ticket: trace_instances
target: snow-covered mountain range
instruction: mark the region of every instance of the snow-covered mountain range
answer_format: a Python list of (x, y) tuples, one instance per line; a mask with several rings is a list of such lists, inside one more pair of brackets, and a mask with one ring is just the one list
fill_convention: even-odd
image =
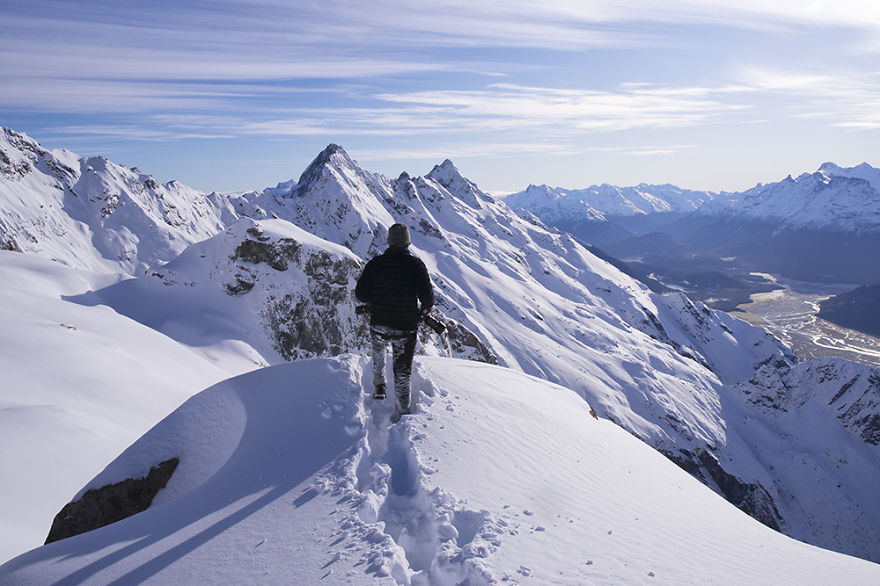
[(824, 230), (845, 233), (873, 232), (880, 231), (880, 170), (865, 163), (851, 168), (843, 168), (832, 163), (824, 163), (815, 173), (804, 173), (794, 179), (791, 175), (779, 182), (757, 186), (744, 192), (720, 196), (706, 202), (698, 211), (702, 215), (753, 219), (763, 221), (775, 222), (785, 228)]
[(656, 214), (683, 214), (695, 212), (705, 216), (739, 218), (775, 222), (789, 228), (832, 230), (838, 232), (880, 231), (880, 170), (865, 163), (845, 169), (828, 161), (813, 173), (804, 173), (794, 179), (791, 175), (778, 182), (758, 185), (751, 189), (735, 193), (685, 190), (672, 185), (641, 185), (630, 187), (618, 187), (604, 184), (583, 189), (567, 189), (556, 187), (531, 185), (526, 190), (506, 196), (505, 200), (512, 208), (534, 214), (550, 225), (556, 225), (562, 222), (593, 222)]
[(621, 187), (603, 184), (583, 189), (567, 189), (542, 185), (530, 185), (526, 190), (506, 196), (505, 200), (512, 208), (528, 210), (552, 225), (562, 220), (586, 219), (591, 220), (602, 220), (608, 217), (643, 215), (658, 213), (686, 213), (694, 211), (717, 196), (711, 192), (686, 190), (670, 185), (654, 185), (642, 184), (631, 187)]
[[(125, 323), (129, 337), (158, 336), (171, 354), (193, 356), (193, 381), (179, 385), (193, 394), (212, 383), (259, 366), (308, 357), (358, 355), (364, 351), (364, 324), (355, 314), (350, 292), (363, 261), (383, 249), (388, 225), (400, 220), (411, 226), (414, 252), (426, 262), (436, 288), (439, 308), (451, 319), (451, 350), (456, 357), (490, 363), (570, 388), (600, 415), (648, 443), (752, 516), (800, 540), (876, 561), (880, 559), (880, 510), (871, 494), (880, 480), (877, 454), (880, 424), (880, 374), (865, 367), (838, 360), (799, 364), (789, 350), (766, 332), (678, 295), (657, 295), (589, 252), (573, 238), (516, 216), (507, 204), (484, 193), (446, 161), (421, 178), (404, 174), (392, 179), (362, 169), (339, 146), (329, 145), (295, 182), (244, 195), (201, 194), (175, 183), (159, 186), (147, 176), (101, 159), (84, 159), (65, 151), (47, 151), (23, 135), (4, 129), (0, 186), (0, 238), (9, 252), (0, 254), (0, 267), (21, 284), (7, 292), (7, 345), (19, 339), (16, 355), (1, 359), (11, 382), (0, 389), (4, 420), (25, 412), (36, 421), (64, 422), (51, 436), (75, 446), (83, 432), (76, 399), (65, 398), (61, 412), (41, 407), (61, 400), (37, 363), (54, 358), (41, 350), (41, 331), (63, 352), (60, 334), (83, 336), (65, 328), (64, 312), (93, 320), (92, 338), (108, 340), (111, 323)], [(1, 426), (0, 434), (24, 451), (13, 460), (26, 463), (47, 426), (43, 423), (31, 437), (18, 426)], [(425, 391), (478, 398), (483, 375)], [(60, 366), (74, 372), (64, 395), (93, 395), (76, 360), (64, 360)], [(116, 415), (146, 388), (135, 382), (110, 400)], [(37, 452), (28, 482), (49, 483), (47, 454)], [(118, 453), (145, 431), (142, 418), (132, 429), (112, 434)], [(502, 428), (508, 413), (486, 407), (467, 419), (486, 417)], [(161, 369), (178, 358), (150, 351), (145, 363)], [(421, 352), (436, 355), (446, 351), (436, 338), (424, 335)], [(107, 462), (106, 452), (80, 461), (93, 474)], [(96, 374), (100, 398), (119, 373)], [(431, 423), (439, 417), (426, 404), (415, 416)], [(430, 458), (456, 458), (439, 446)], [(51, 306), (51, 318), (27, 318)], [(540, 431), (555, 445), (553, 425)], [(21, 391), (38, 387), (39, 400)], [(156, 409), (173, 410), (172, 397)], [(65, 503), (85, 481), (62, 496)]]
[(2, 212), (0, 216), (0, 248), (35, 254), (48, 258), (54, 258), (68, 265), (93, 270), (116, 270), (133, 274), (161, 260), (170, 260), (190, 244), (216, 234), (236, 217), (229, 208), (229, 200), (217, 194), (206, 195), (175, 181), (162, 185), (149, 175), (113, 163), (102, 157), (80, 157), (66, 150), (47, 151), (27, 136), (3, 127), (0, 131), (0, 176), (3, 182)]
[(674, 255), (674, 248), (681, 246), (720, 258), (733, 258), (763, 271), (777, 273), (800, 280), (863, 284), (880, 283), (880, 264), (875, 262), (875, 252), (880, 246), (880, 170), (865, 163), (848, 169), (826, 162), (815, 173), (806, 173), (736, 193), (693, 192), (670, 186), (641, 185), (628, 188), (602, 186), (579, 190), (531, 186), (525, 191), (507, 196), (506, 201), (521, 214), (536, 216), (542, 221), (616, 254), (634, 250), (649, 255), (656, 252), (650, 244), (658, 238), (643, 239), (646, 233), (661, 232), (675, 240), (664, 247), (663, 253)]

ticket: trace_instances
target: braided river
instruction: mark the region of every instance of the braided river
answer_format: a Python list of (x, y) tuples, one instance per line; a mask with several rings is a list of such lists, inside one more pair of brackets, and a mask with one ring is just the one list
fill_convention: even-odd
[(836, 357), (863, 363), (875, 367), (880, 367), (880, 339), (855, 330), (842, 327), (818, 317), (820, 302), (832, 296), (853, 289), (855, 285), (832, 285), (821, 283), (810, 283), (788, 280), (766, 274), (758, 274), (762, 277), (777, 284), (782, 288), (771, 292), (751, 295), (751, 303), (740, 305), (732, 314), (753, 324), (762, 326), (789, 345), (798, 357), (805, 360), (828, 357)]

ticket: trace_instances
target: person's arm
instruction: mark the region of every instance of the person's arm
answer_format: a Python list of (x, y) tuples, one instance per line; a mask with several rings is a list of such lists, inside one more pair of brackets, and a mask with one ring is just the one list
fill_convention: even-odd
[(417, 288), (416, 286), (417, 295), (421, 304), (421, 312), (423, 313), (430, 310), (433, 306), (435, 301), (433, 289), (427, 269), (424, 263), (418, 259), (417, 268)]
[(372, 303), (372, 267), (370, 263), (367, 263), (361, 275), (358, 279), (355, 290), (355, 296), (357, 300), (363, 303)]

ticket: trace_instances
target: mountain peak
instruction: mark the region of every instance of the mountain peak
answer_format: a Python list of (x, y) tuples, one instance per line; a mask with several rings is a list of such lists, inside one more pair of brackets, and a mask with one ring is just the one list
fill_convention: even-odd
[(311, 164), (310, 167), (317, 165), (315, 164), (324, 165), (336, 159), (341, 159), (345, 161), (352, 161), (345, 150), (341, 146), (331, 142), (328, 146), (323, 149)]
[(325, 149), (323, 149), (302, 174), (294, 190), (301, 194), (310, 185), (316, 181), (322, 176), (323, 170), (327, 167), (333, 167), (339, 169), (347, 167), (359, 168), (342, 147), (334, 143), (330, 143)]
[(445, 186), (456, 180), (464, 180), (464, 178), (455, 166), (450, 159), (446, 159), (439, 165), (435, 165), (433, 169), (428, 173), (428, 177), (439, 182)]
[(345, 154), (345, 150), (341, 146), (334, 143), (330, 143), (322, 152), (322, 154), (326, 153), (329, 156), (335, 154), (341, 153)]
[(427, 178), (436, 182), (445, 188), (452, 195), (456, 198), (475, 208), (482, 207), (480, 201), (492, 201), (492, 198), (484, 193), (472, 182), (463, 176), (450, 160), (446, 159), (442, 164), (436, 166), (427, 174)]
[(838, 173), (843, 170), (840, 166), (832, 162), (826, 162), (819, 166), (818, 171), (824, 174), (833, 173)]

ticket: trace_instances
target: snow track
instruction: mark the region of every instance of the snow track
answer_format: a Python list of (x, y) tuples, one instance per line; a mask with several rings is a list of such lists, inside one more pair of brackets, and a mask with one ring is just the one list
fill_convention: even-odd
[(385, 556), (385, 560), (371, 559), (371, 566), (377, 568), (379, 575), (387, 573), (399, 584), (489, 584), (496, 581), (491, 572), (479, 561), (494, 547), (482, 538), (491, 525), (488, 513), (469, 510), (439, 488), (428, 490), (423, 483), (424, 476), (434, 470), (423, 463), (417, 445), (424, 436), (424, 424), (419, 420), (430, 415), (418, 412), (420, 402), (431, 402), (435, 390), (430, 383), (418, 376), (417, 366), (413, 378), (413, 402), (416, 415), (404, 416), (398, 424), (390, 424), (390, 416), (393, 409), (393, 395), (381, 402), (370, 399), (371, 383), (367, 368), (362, 370), (365, 402), (363, 417), (366, 434), (359, 463), (356, 470), (360, 503), (356, 514), (362, 523), (380, 525), (384, 533), (392, 540), (400, 555)]

